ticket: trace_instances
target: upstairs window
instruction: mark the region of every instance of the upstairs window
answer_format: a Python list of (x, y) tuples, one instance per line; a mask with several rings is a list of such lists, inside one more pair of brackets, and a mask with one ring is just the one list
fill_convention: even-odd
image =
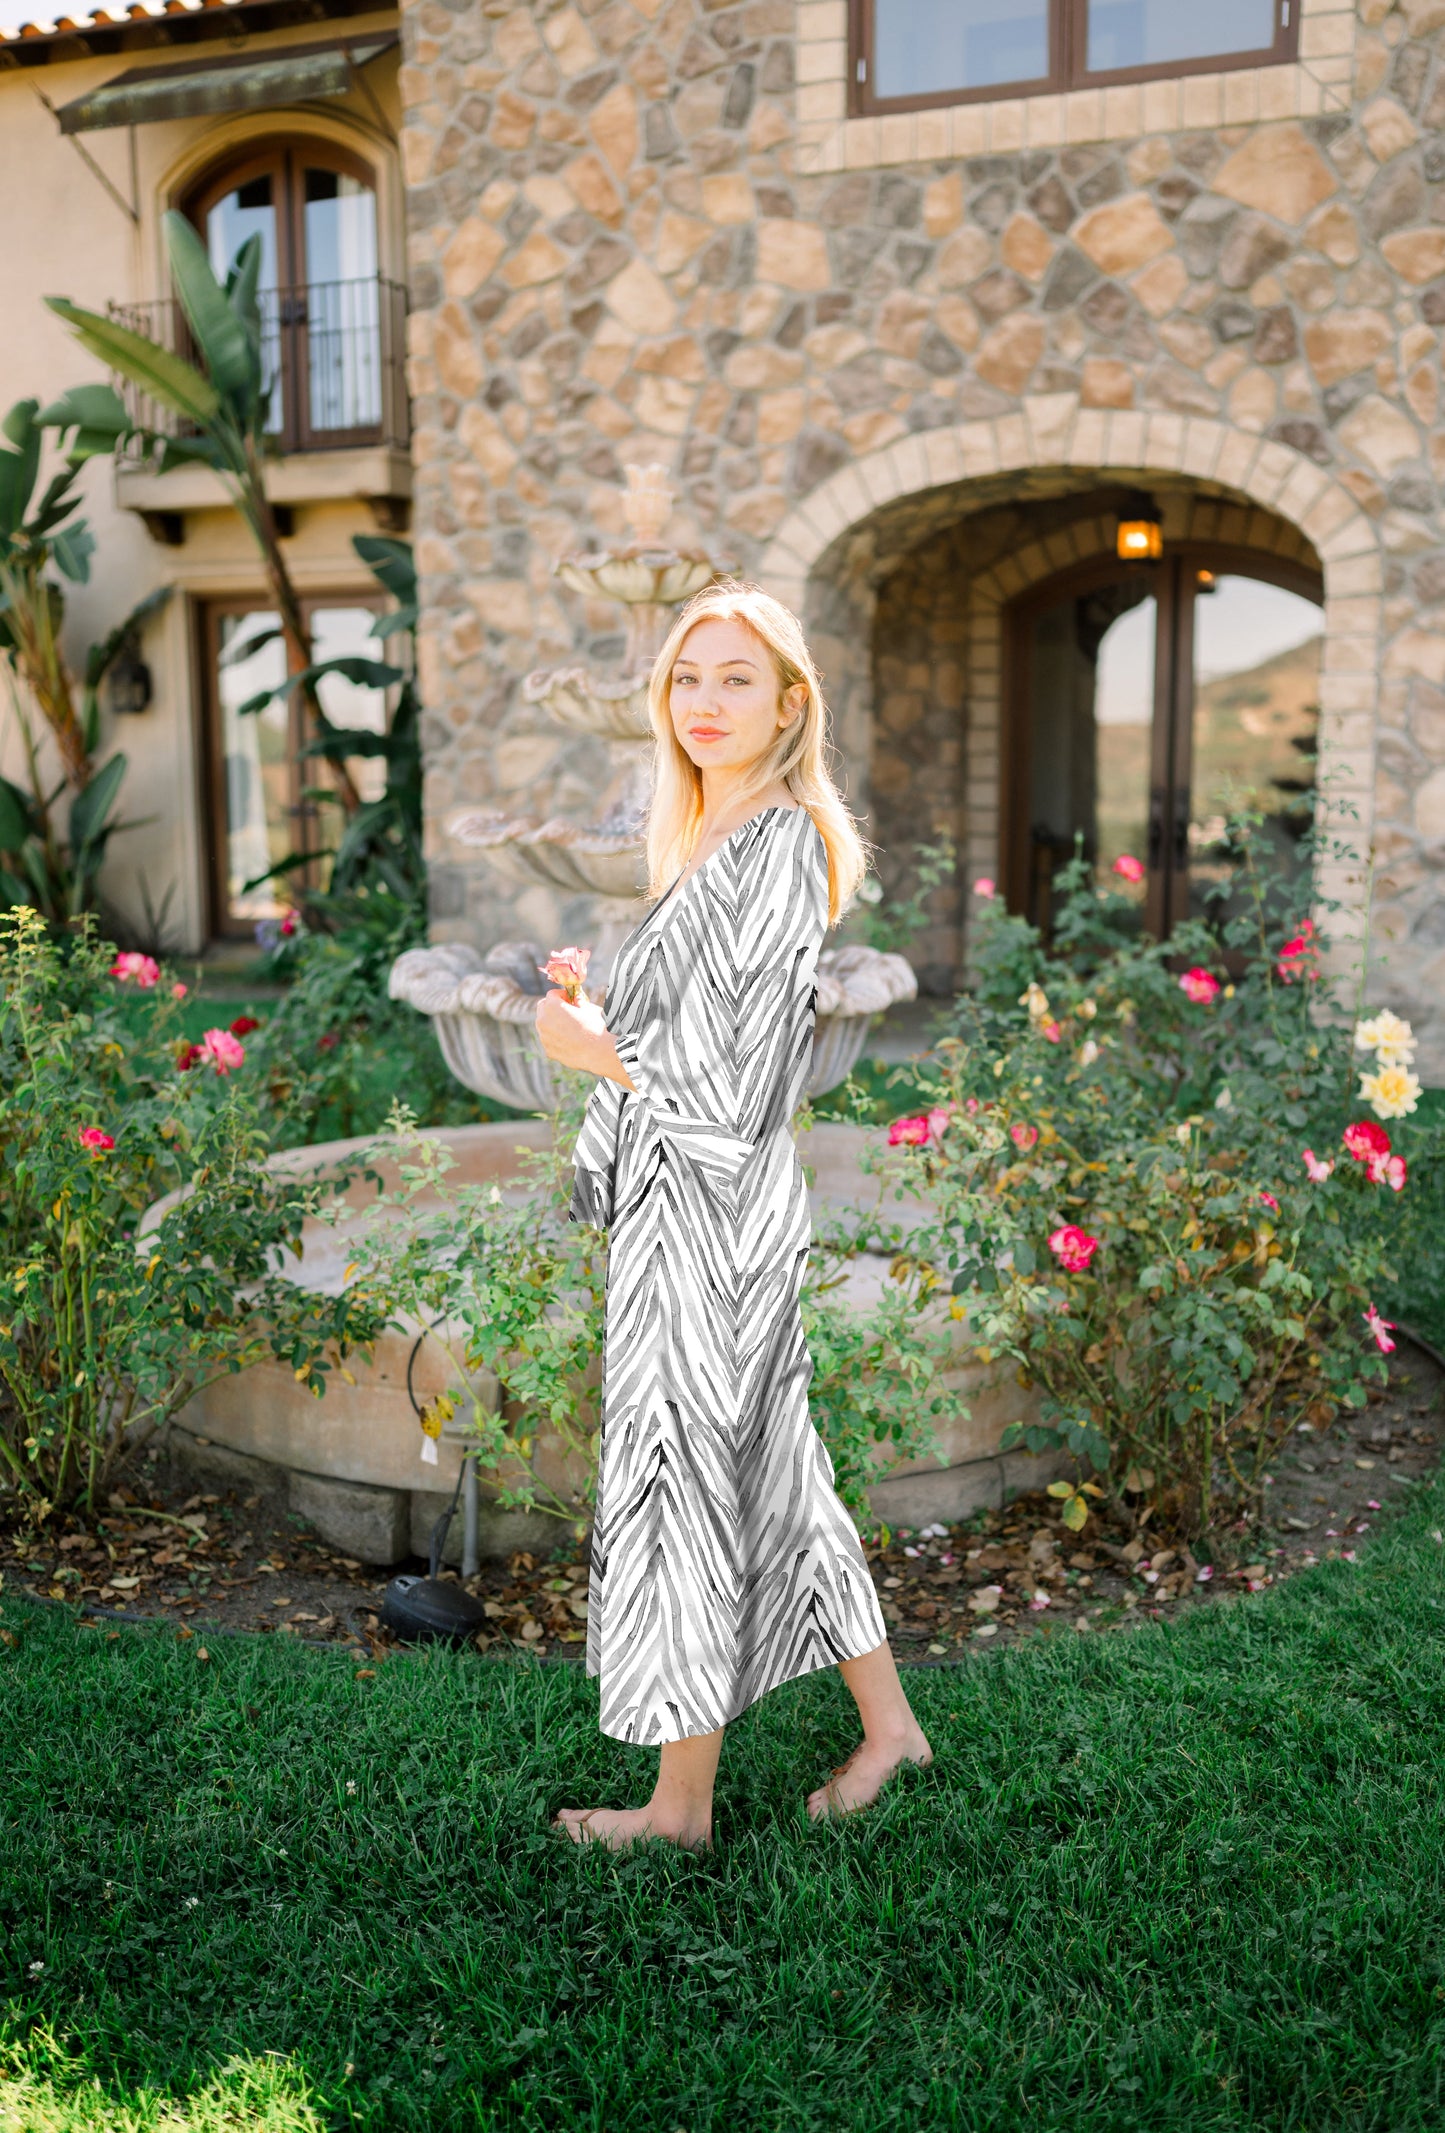
[(205, 238), (213, 270), (223, 278), (244, 242), (255, 235), (261, 242), (260, 304), (264, 360), (272, 383), (271, 426), (285, 448), (293, 450), (374, 441), (383, 434), (400, 346), (395, 306), (399, 292), (379, 276), (377, 216), (373, 174), (363, 163), (326, 144), (265, 142), (216, 173), (187, 200), (187, 211)]
[(853, 0), (851, 71), (854, 115), (910, 110), (947, 103), (1051, 92), (1287, 61), (1295, 56), (1298, 0), (1105, 0)]

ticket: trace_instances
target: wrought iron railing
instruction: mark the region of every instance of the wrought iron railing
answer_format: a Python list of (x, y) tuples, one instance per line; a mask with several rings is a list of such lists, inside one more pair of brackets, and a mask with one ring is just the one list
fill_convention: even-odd
[[(270, 396), (268, 429), (283, 451), (324, 450), (377, 442), (405, 448), (410, 428), (405, 369), (406, 301), (402, 286), (379, 276), (260, 291), (262, 367)], [(110, 304), (109, 316), (174, 352), (196, 358), (188, 327), (179, 303), (170, 297), (140, 304)], [(130, 417), (137, 427), (167, 435), (185, 435), (188, 424), (127, 380), (119, 384)]]

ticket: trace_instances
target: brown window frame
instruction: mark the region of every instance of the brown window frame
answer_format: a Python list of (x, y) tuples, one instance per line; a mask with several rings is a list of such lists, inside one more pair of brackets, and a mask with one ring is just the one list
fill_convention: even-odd
[[(1086, 70), (1088, 0), (1049, 0), (1049, 72), (1045, 76), (973, 89), (951, 89), (907, 96), (881, 98), (872, 93), (875, 70), (874, 18), (877, 7), (889, 0), (850, 0), (848, 55), (849, 117), (866, 117), (908, 112), (956, 104), (996, 101), (1288, 63), (1297, 58), (1301, 0), (1275, 0), (1275, 38), (1270, 46), (1247, 51), (1096, 72)], [(1287, 4), (1288, 22), (1281, 20)]]
[[(272, 605), (265, 589), (249, 594), (220, 595), (197, 600), (195, 640), (200, 666), (201, 745), (199, 751), (208, 938), (219, 941), (252, 938), (253, 921), (232, 917), (229, 907), (227, 806), (224, 779), (223, 722), (218, 687), (221, 619), (266, 610)], [(320, 803), (302, 799), (303, 788), (325, 783), (326, 765), (319, 759), (301, 760), (300, 749), (306, 742), (306, 711), (299, 691), (293, 691), (288, 701), (288, 815), (296, 831), (289, 849), (296, 852), (319, 853), (321, 840), (315, 835)], [(309, 590), (299, 600), (308, 631), (316, 610), (339, 607), (363, 608), (380, 616), (391, 604), (374, 583), (367, 586)], [(296, 876), (306, 887), (320, 887), (320, 866), (312, 863)], [(287, 673), (301, 672), (300, 662), (288, 649)], [(395, 657), (379, 644), (377, 658)]]
[[(380, 422), (348, 429), (312, 430), (310, 418), (309, 379), (309, 324), (304, 293), (311, 284), (305, 242), (304, 169), (325, 169), (357, 180), (370, 191), (375, 202), (380, 236), (380, 201), (377, 172), (361, 157), (332, 142), (288, 134), (250, 143), (212, 164), (186, 194), (181, 210), (205, 240), (208, 212), (235, 187), (261, 175), (272, 175), (277, 197), (277, 272), (284, 308), (280, 323), (282, 426), (276, 437), (282, 453), (353, 448), (383, 441), (388, 429), (385, 404)], [(382, 342), (388, 328), (378, 312), (378, 360), (384, 373)], [(384, 301), (384, 277), (378, 276), (378, 306)]]
[(1028, 910), (1029, 800), (1031, 788), (1030, 629), (1036, 615), (1063, 600), (1078, 597), (1129, 576), (1147, 574), (1158, 604), (1150, 781), (1151, 810), (1144, 925), (1161, 940), (1188, 914), (1188, 868), (1180, 853), (1190, 819), (1194, 706), (1193, 610), (1198, 591), (1184, 588), (1185, 575), (1202, 570), (1275, 584), (1324, 607), (1323, 576), (1299, 562), (1228, 544), (1189, 540), (1169, 546), (1160, 562), (1127, 564), (1104, 556), (1056, 573), (1008, 604), (1004, 631), (1000, 768), (1000, 876), (1008, 909), (1017, 913)]

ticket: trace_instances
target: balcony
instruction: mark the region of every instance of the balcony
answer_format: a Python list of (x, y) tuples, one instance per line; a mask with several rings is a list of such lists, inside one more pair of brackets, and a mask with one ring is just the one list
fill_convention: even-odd
[[(360, 499), (385, 530), (404, 530), (411, 491), (410, 422), (405, 373), (406, 291), (383, 276), (261, 291), (262, 354), (270, 396), (268, 495), (284, 515), (298, 504)], [(183, 540), (186, 512), (224, 507), (227, 499), (218, 479), (204, 466), (181, 466), (161, 475), (138, 457), (118, 467), (118, 500), (143, 516), (154, 537), (176, 546)], [(111, 318), (193, 361), (195, 352), (180, 304), (174, 298), (108, 307)], [(117, 383), (136, 426), (164, 435), (185, 435), (191, 426), (127, 381)]]

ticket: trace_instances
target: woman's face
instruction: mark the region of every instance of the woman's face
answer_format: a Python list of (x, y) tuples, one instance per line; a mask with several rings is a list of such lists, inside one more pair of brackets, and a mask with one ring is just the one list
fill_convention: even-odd
[(798, 717), (808, 697), (805, 683), (780, 692), (776, 666), (768, 649), (746, 624), (736, 619), (714, 618), (699, 622), (687, 635), (672, 669), (669, 706), (678, 742), (698, 769), (744, 770), (772, 745), (779, 731)]

